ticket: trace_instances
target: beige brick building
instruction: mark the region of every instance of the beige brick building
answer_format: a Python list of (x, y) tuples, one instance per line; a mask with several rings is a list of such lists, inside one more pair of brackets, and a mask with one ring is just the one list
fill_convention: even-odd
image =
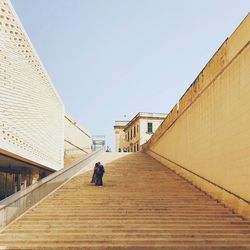
[(114, 127), (116, 135), (116, 151), (123, 150), (130, 152), (136, 152), (140, 150), (142, 144), (144, 144), (152, 135), (160, 125), (165, 118), (167, 114), (163, 113), (155, 113), (143, 112), (139, 112), (130, 122), (124, 121), (117, 121)]

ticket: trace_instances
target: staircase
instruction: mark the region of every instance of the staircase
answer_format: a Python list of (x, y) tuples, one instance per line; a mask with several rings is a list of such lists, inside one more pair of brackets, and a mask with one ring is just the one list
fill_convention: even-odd
[(196, 249), (250, 249), (250, 222), (237, 215), (190, 184), (170, 170), (143, 153), (133, 153), (105, 165), (104, 188), (99, 188), (89, 183), (92, 175), (92, 171), (77, 176), (34, 208), (30, 210), (23, 216), (8, 226), (0, 235), (0, 249), (110, 249)]

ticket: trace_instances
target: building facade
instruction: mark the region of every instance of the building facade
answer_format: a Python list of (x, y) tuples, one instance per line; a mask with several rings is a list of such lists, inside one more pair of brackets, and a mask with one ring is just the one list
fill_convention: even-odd
[(125, 134), (124, 130), (125, 126), (130, 122), (128, 121), (115, 121), (114, 129), (115, 131), (115, 151), (117, 152), (124, 151), (125, 148), (126, 150), (125, 139)]
[(87, 130), (78, 124), (70, 115), (66, 114), (65, 115), (64, 124), (65, 128), (64, 139), (64, 166), (68, 166), (69, 165), (73, 162), (79, 159), (92, 151), (91, 148), (92, 142), (91, 137)]
[(121, 126), (114, 126), (115, 131), (116, 135), (116, 151), (119, 151), (120, 148), (123, 151), (132, 152), (136, 152), (140, 150), (142, 145), (147, 142), (152, 135), (160, 125), (165, 118), (167, 114), (163, 113), (154, 113), (144, 112), (140, 112), (130, 121), (125, 124), (125, 120)]
[(0, 199), (4, 198), (53, 172), (62, 168), (64, 164), (63, 160), (64, 144), (64, 106), (28, 37), (9, 0), (0, 0)]
[(9, 0), (0, 0), (0, 131), (0, 153), (5, 154), (11, 157), (18, 158), (23, 161), (53, 170), (58, 170), (63, 167), (64, 111), (64, 106), (51, 81), (14, 10)]

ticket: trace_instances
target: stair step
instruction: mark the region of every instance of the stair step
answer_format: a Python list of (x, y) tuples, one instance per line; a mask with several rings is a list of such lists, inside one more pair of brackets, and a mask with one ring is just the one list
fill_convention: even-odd
[(215, 200), (205, 194), (164, 166), (142, 153), (128, 155), (105, 166), (104, 187), (100, 189), (89, 183), (92, 175), (91, 171), (75, 177), (46, 199), (10, 225), (0, 234), (0, 249), (69, 249), (157, 249), (189, 250), (210, 249), (250, 249), (250, 221), (242, 218), (231, 211)]

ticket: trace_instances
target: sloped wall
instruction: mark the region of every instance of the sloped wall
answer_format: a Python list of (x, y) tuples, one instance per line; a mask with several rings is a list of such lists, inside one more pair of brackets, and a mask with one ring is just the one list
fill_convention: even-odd
[(90, 134), (86, 131), (86, 129), (80, 126), (72, 117), (67, 114), (65, 114), (64, 125), (65, 125), (64, 146), (64, 165), (67, 166), (71, 164), (73, 162), (79, 159), (85, 155), (91, 153), (91, 145), (92, 143)]
[(248, 15), (233, 34), (224, 43), (170, 113), (148, 143), (144, 146), (144, 150), (159, 160), (171, 165), (175, 165), (175, 169), (179, 167), (187, 170), (188, 172), (205, 179), (213, 185), (231, 194), (248, 205), (250, 201), (250, 87), (250, 15)]

